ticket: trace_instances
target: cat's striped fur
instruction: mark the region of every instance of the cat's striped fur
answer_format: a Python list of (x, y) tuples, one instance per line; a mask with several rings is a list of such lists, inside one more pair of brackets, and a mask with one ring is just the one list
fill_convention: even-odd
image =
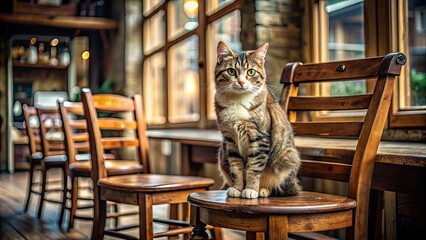
[(233, 51), (224, 42), (219, 42), (217, 49), (218, 56), (215, 71), (215, 83), (216, 87), (215, 104), (218, 126), (223, 135), (223, 142), (219, 154), (219, 169), (224, 178), (225, 182), (228, 186), (228, 195), (232, 197), (254, 198), (261, 197), (267, 197), (272, 194), (281, 196), (288, 195), (296, 195), (301, 188), (297, 176), (301, 163), (299, 154), (295, 147), (292, 129), (285, 113), (279, 104), (267, 89), (264, 65), (268, 43), (255, 50), (238, 53)]

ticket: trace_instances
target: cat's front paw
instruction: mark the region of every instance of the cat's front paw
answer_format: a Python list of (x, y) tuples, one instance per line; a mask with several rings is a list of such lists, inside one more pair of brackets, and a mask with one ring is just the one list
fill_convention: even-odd
[(252, 199), (257, 198), (258, 198), (258, 192), (252, 189), (244, 189), (242, 192), (242, 198)]
[(271, 193), (269, 189), (263, 188), (261, 188), (259, 192), (259, 197), (263, 197), (264, 198), (269, 197)]
[(231, 188), (228, 188), (227, 193), (228, 196), (233, 197), (241, 197), (241, 191), (240, 191), (237, 189), (233, 187), (229, 187)]

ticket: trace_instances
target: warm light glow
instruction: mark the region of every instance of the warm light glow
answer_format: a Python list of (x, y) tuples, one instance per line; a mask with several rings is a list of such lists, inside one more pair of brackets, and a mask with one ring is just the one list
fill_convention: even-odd
[(86, 50), (86, 51), (83, 52), (82, 55), (81, 54), (83, 60), (88, 60), (90, 56), (90, 52)]
[(186, 96), (190, 98), (190, 100), (194, 101), (197, 93), (197, 89), (198, 73), (194, 71), (186, 71), (184, 74), (185, 84), (184, 91)]
[(190, 18), (193, 18), (197, 16), (198, 12), (198, 1), (196, 0), (185, 0), (184, 3), (184, 11), (186, 15)]
[(56, 39), (52, 39), (51, 42), (51, 46), (57, 46), (57, 45), (59, 41), (59, 40), (55, 38)]
[(30, 39), (30, 42), (33, 46), (36, 42), (36, 38), (34, 37)]

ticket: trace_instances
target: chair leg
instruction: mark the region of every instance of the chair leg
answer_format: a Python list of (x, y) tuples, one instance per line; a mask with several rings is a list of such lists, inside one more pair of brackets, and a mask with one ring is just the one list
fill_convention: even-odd
[(47, 169), (44, 167), (43, 166), (41, 173), (41, 189), (40, 194), (39, 205), (38, 209), (37, 218), (41, 218), (44, 202), (46, 190), (47, 174)]
[(31, 162), (30, 163), (29, 177), (28, 181), (27, 194), (25, 203), (23, 212), (26, 213), (28, 211), (29, 203), (31, 198), (33, 182), (33, 178), (35, 166), (35, 164)]
[(209, 240), (208, 235), (206, 231), (206, 224), (200, 221), (200, 209), (197, 207), (191, 205), (190, 221), (190, 225), (194, 227), (190, 237), (191, 240)]
[(66, 208), (68, 197), (67, 198), (68, 192), (68, 176), (65, 168), (63, 168), (62, 170), (63, 176), (63, 194), (62, 199), (61, 210), (58, 222), (58, 226), (61, 228), (62, 226), (64, 214)]
[(73, 228), (73, 226), (77, 209), (78, 205), (78, 177), (72, 177), (71, 182), (71, 187), (70, 191), (71, 197), (70, 195), (71, 201), (70, 212), (68, 228), (69, 229)]
[(93, 226), (92, 233), (92, 238), (90, 239), (94, 240), (103, 239), (104, 237), (104, 231), (106, 223), (106, 219), (107, 201), (105, 200), (101, 200), (97, 202), (96, 212), (98, 212), (98, 214), (94, 216)]
[(268, 231), (269, 232), (265, 233), (265, 238), (269, 240), (288, 240), (288, 217), (286, 216), (278, 216), (270, 215), (268, 218)]
[(213, 231), (212, 229), (213, 235), (213, 239), (217, 240), (221, 240), (223, 239), (222, 237), (222, 233), (221, 228), (217, 227), (214, 227)]
[(102, 201), (100, 198), (100, 190), (96, 183), (93, 183), (93, 187), (94, 203), (93, 210), (94, 212), (92, 232), (91, 239), (94, 240), (103, 239), (105, 225), (106, 219), (106, 211), (107, 205), (106, 201)]
[(145, 194), (141, 193), (138, 198), (139, 214), (139, 239), (143, 240), (152, 239), (153, 239), (153, 208), (152, 195), (148, 194)]

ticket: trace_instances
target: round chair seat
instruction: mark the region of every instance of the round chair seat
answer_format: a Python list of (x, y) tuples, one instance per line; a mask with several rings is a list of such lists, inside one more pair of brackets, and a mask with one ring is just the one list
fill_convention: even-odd
[(356, 201), (350, 198), (313, 192), (308, 192), (302, 191), (298, 196), (275, 197), (248, 199), (228, 197), (226, 191), (223, 190), (191, 193), (187, 199), (191, 206), (191, 219), (194, 218), (192, 222), (194, 239), (207, 239), (205, 232), (205, 228), (206, 224), (211, 226), (235, 229), (246, 231), (253, 233), (258, 232), (263, 232), (267, 235), (269, 239), (287, 239), (288, 232), (302, 232), (323, 231), (338, 228), (346, 228), (352, 225), (354, 210), (356, 206)]
[(103, 178), (98, 181), (98, 185), (104, 188), (116, 190), (130, 191), (137, 192), (159, 192), (179, 190), (203, 188), (207, 188), (214, 184), (214, 182), (212, 179), (208, 178), (193, 176), (164, 175), (156, 174), (136, 174), (134, 175), (115, 176), (111, 177)]
[(199, 192), (190, 194), (188, 201), (193, 205), (202, 208), (218, 210), (223, 211), (243, 213), (264, 214), (302, 214), (317, 213), (332, 212), (352, 209), (356, 207), (356, 201), (350, 198), (327, 194), (303, 191), (298, 196), (275, 197), (248, 199), (229, 197), (228, 198), (226, 190), (219, 190), (215, 191), (211, 191)]

